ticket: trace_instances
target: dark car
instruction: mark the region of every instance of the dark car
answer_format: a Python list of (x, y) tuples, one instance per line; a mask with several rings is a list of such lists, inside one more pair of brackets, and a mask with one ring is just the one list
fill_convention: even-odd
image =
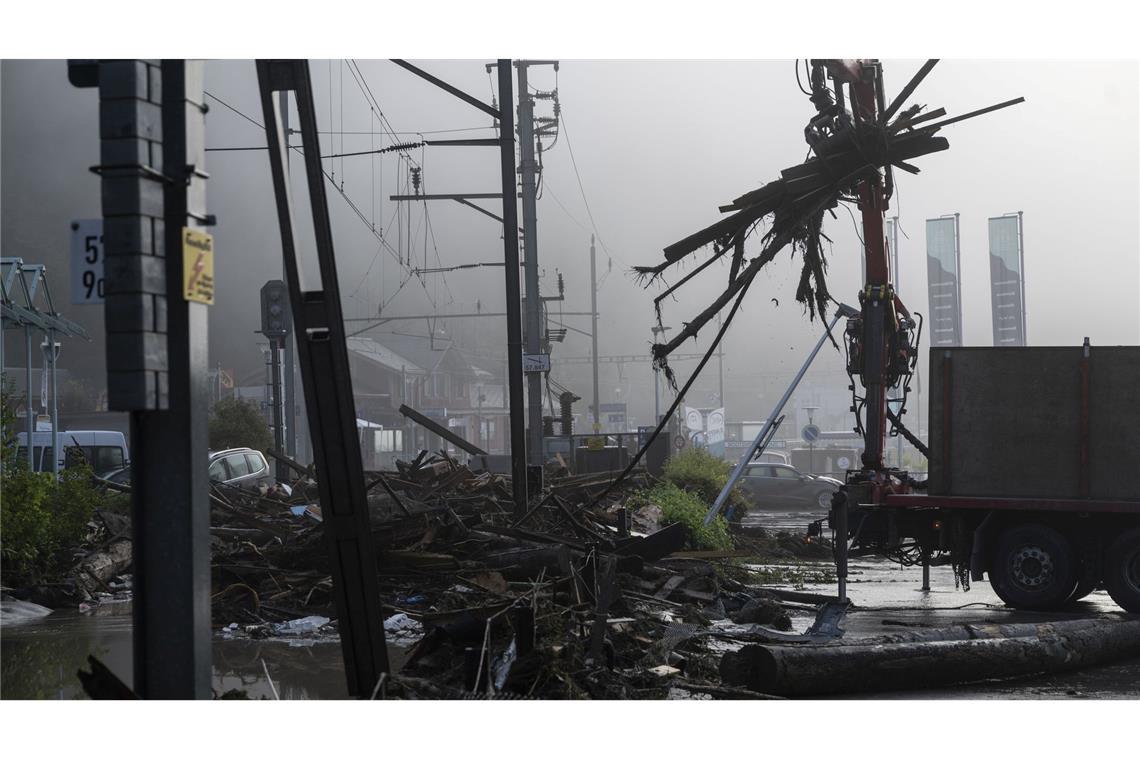
[(749, 465), (740, 479), (740, 485), (756, 508), (785, 508), (808, 507), (821, 510), (830, 510), (832, 496), (841, 484), (838, 480), (823, 476), (813, 476), (802, 473), (790, 465), (767, 463), (754, 463)]
[[(254, 491), (262, 485), (272, 488), (276, 483), (263, 454), (256, 450), (248, 448), (235, 448), (210, 453), (208, 474), (211, 482), (234, 486)], [(129, 486), (131, 480), (131, 468), (128, 466), (104, 475), (105, 480)]]

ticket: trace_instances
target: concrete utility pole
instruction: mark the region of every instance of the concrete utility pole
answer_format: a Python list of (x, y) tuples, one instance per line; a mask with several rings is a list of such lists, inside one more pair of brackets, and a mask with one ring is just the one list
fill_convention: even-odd
[[(498, 59), (496, 63), (487, 65), (488, 75), (492, 68), (498, 67), (499, 107), (490, 106), (404, 60), (392, 58), (393, 62), (496, 119), (499, 126), (498, 140), (462, 141), (467, 144), (496, 145), (500, 148), (502, 193), (496, 194), (471, 194), (448, 196), (462, 202), (475, 197), (500, 198), (503, 203), (502, 219), (497, 218), (503, 225), (507, 331), (507, 375), (509, 387), (509, 433), (512, 462), (512, 493), (516, 518), (522, 518), (527, 512), (527, 484), (526, 439), (523, 392), (523, 344), (520, 293), (515, 149), (514, 140), (514, 102), (510, 59)], [(467, 204), (490, 216), (495, 216), (473, 204)]]
[(131, 412), (134, 692), (145, 699), (210, 699), (211, 691), (210, 549), (207, 463), (208, 351), (208, 304), (213, 302), (213, 241), (202, 229), (215, 222), (205, 207), (204, 115), (202, 62), (175, 60), (115, 60), (69, 62), (68, 77), (75, 86), (99, 88), (102, 188), (106, 265), (105, 321), (107, 333), (108, 405), (114, 410)]
[[(526, 353), (533, 356), (542, 353), (541, 315), (542, 303), (539, 286), (536, 215), (536, 172), (533, 106), (534, 102), (528, 90), (528, 61), (517, 61), (518, 105), (518, 129), (524, 238), (524, 261), (526, 304), (525, 324), (526, 328)], [(536, 371), (527, 371), (527, 465), (542, 465), (542, 374)]]
[(592, 343), (593, 416), (594, 420), (593, 432), (597, 434), (600, 430), (599, 374), (598, 332), (597, 317), (597, 289), (596, 266), (595, 237), (592, 233), (590, 248), (591, 307), (592, 321), (591, 333)]

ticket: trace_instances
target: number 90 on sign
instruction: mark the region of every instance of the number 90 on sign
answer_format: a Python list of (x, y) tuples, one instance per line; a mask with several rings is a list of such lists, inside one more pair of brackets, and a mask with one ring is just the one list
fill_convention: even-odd
[(100, 304), (104, 302), (104, 264), (103, 219), (74, 220), (71, 224), (70, 263), (71, 303), (76, 304)]

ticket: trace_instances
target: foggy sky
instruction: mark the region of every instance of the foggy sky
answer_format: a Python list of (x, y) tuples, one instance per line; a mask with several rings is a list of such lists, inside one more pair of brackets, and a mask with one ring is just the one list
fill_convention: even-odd
[[(910, 101), (945, 107), (951, 116), (1023, 95), (1024, 104), (946, 128), (950, 150), (917, 159), (920, 176), (896, 172), (897, 191), (889, 214), (901, 217), (899, 292), (911, 310), (926, 313), (925, 218), (960, 212), (965, 345), (992, 344), (986, 219), (1009, 212), (1024, 211), (1027, 320), (1030, 345), (1078, 345), (1086, 335), (1094, 345), (1140, 344), (1140, 275), (1137, 66), (1135, 62), (993, 62), (948, 60), (940, 62)], [(566, 278), (565, 312), (589, 310), (589, 220), (568, 149), (572, 150), (598, 234), (599, 277), (612, 267), (599, 292), (600, 354), (642, 354), (642, 364), (602, 366), (601, 402), (627, 400), (644, 425), (653, 403), (648, 351), (656, 286), (644, 290), (626, 271), (632, 266), (660, 262), (663, 247), (719, 219), (716, 207), (771, 180), (806, 157), (803, 128), (814, 109), (797, 87), (792, 61), (562, 61), (557, 78), (549, 68), (531, 69), (531, 84), (545, 91), (558, 86), (565, 128), (544, 158), (543, 195), (538, 204), (538, 256), (543, 272), (543, 295), (553, 295), (557, 270)], [(97, 337), (92, 343), (67, 342), (60, 365), (102, 375), (101, 308), (67, 306), (68, 221), (100, 215), (99, 181), (87, 168), (98, 163), (97, 93), (69, 86), (64, 61), (4, 61), (0, 69), (0, 178), (3, 254), (49, 264), (56, 302)], [(280, 248), (266, 153), (256, 151), (208, 153), (207, 205), (215, 215), (217, 302), (210, 312), (211, 362), (254, 375), (260, 366), (257, 292), (264, 280), (281, 277)], [(329, 198), (346, 317), (373, 316), (381, 298), (387, 315), (472, 312), (504, 310), (502, 267), (424, 276), (395, 291), (407, 274), (331, 187)], [(759, 419), (820, 332), (793, 299), (801, 265), (785, 252), (759, 276), (726, 339), (725, 380), (730, 419)], [(493, 136), (489, 117), (386, 61), (360, 61), (368, 86), (402, 140), (419, 141), (416, 132), (484, 127), (439, 137)], [(326, 160), (325, 167), (394, 249), (406, 253), (388, 196), (406, 181), (405, 167), (391, 154)], [(501, 227), (489, 218), (451, 202), (431, 203), (427, 266), (502, 261)], [(410, 152), (422, 166), (426, 193), (499, 191), (497, 149), (430, 147)], [(364, 96), (342, 62), (311, 62), (320, 130), (380, 132)], [(860, 276), (860, 243), (851, 216), (841, 207), (827, 222), (830, 291), (840, 300), (854, 304)], [(262, 121), (252, 61), (206, 64), (206, 89), (258, 122)], [(710, 302), (724, 285), (728, 267), (714, 265), (665, 304), (664, 323), (678, 328)], [(209, 98), (208, 147), (264, 146), (264, 131)], [(435, 323), (492, 362), (505, 350), (505, 322), (490, 318)], [(493, 90), (482, 61), (419, 61), (418, 65), (488, 102)], [(589, 365), (557, 366), (558, 356), (588, 356), (590, 339), (572, 331), (554, 353), (554, 378), (589, 400)], [(321, 154), (370, 150), (391, 144), (388, 135), (322, 134)], [(846, 386), (840, 356), (828, 349), (808, 380)], [(921, 62), (884, 61), (887, 93), (897, 93)], [(423, 203), (411, 208), (412, 257), (424, 265)], [(695, 405), (706, 405), (718, 385), (715, 360), (689, 395)], [(427, 335), (423, 321), (390, 323), (386, 329)], [(21, 365), (16, 335), (5, 346), (8, 366)], [(588, 318), (566, 317), (566, 324), (588, 331)], [(713, 331), (708, 334), (681, 351), (702, 351)], [(683, 379), (696, 363), (692, 361), (674, 364)], [(537, 114), (550, 115), (549, 101), (538, 101)], [(758, 235), (747, 243), (749, 255), (759, 250)]]

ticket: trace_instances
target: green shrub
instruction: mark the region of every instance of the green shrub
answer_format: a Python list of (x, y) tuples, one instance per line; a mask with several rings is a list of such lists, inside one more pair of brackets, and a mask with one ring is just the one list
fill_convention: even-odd
[(0, 570), (8, 584), (33, 583), (71, 563), (70, 550), (82, 543), (94, 510), (105, 506), (114, 498), (93, 486), (91, 469), (87, 465), (63, 469), (58, 483), (50, 473), (30, 472), (25, 461), (17, 461), (15, 454), (15, 418), (11, 411), (8, 394), (4, 393), (0, 403), (3, 413), (0, 417), (0, 446), (3, 450), (3, 472), (0, 478)]
[(215, 406), (209, 421), (209, 445), (212, 450), (219, 450), (240, 447), (247, 447), (264, 452), (273, 449), (273, 437), (263, 416), (256, 404), (238, 399), (222, 399)]
[(53, 479), (50, 474), (29, 471), (25, 465), (5, 466), (2, 479), (0, 498), (0, 564), (7, 584), (28, 580), (40, 574), (49, 562), (53, 552), (51, 545), (51, 515), (47, 505), (53, 486)]
[(8, 583), (33, 583), (56, 572), (66, 570), (71, 563), (71, 550), (81, 545), (87, 533), (87, 525), (96, 509), (104, 508), (114, 497), (95, 487), (90, 468), (84, 465), (63, 470), (57, 483), (50, 473), (31, 472), (23, 465), (4, 469), (0, 499), (0, 565)]
[(17, 443), (16, 403), (13, 397), (13, 389), (4, 377), (0, 374), (0, 468), (5, 470), (16, 465)]
[[(690, 447), (669, 460), (664, 469), (664, 479), (685, 490), (695, 492), (706, 502), (706, 508), (712, 505), (727, 482), (733, 468), (732, 464), (709, 453), (705, 448)], [(746, 496), (737, 485), (729, 494), (726, 507), (735, 507), (742, 512), (747, 506)]]
[(696, 492), (687, 491), (670, 482), (664, 482), (635, 495), (628, 506), (634, 508), (647, 504), (655, 504), (661, 508), (663, 526), (679, 522), (687, 527), (689, 535), (688, 548), (700, 550), (730, 550), (734, 548), (732, 539), (728, 532), (728, 523), (722, 516), (718, 516), (710, 525), (704, 527), (703, 522), (709, 506)]

